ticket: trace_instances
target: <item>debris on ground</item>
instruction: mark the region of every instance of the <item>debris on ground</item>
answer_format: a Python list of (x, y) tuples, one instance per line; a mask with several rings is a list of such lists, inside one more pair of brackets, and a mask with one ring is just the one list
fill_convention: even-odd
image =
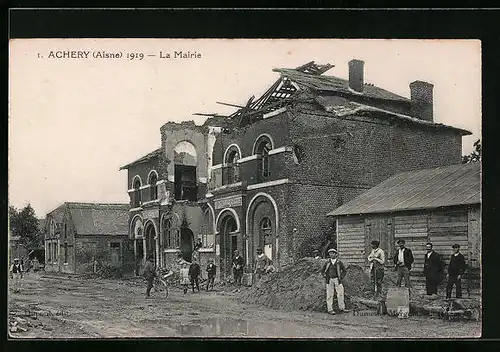
[[(293, 265), (287, 266), (281, 271), (267, 275), (248, 289), (239, 293), (238, 300), (243, 303), (256, 304), (282, 310), (295, 310), (326, 311), (326, 304), (325, 281), (321, 273), (321, 269), (325, 261), (311, 258), (303, 258)], [(347, 309), (361, 309), (370, 308), (381, 312), (386, 310), (384, 306), (388, 288), (396, 286), (397, 275), (393, 270), (387, 269), (385, 274), (382, 292), (376, 296), (369, 276), (361, 266), (351, 265), (346, 267), (347, 273), (343, 283), (345, 291), (345, 303)], [(447, 300), (441, 296), (435, 295), (429, 296), (412, 291), (410, 298), (410, 314), (433, 316), (448, 319), (478, 320), (480, 313), (480, 302), (476, 299), (457, 299)], [(334, 294), (334, 308), (338, 305)]]
[[(263, 278), (249, 289), (241, 293), (238, 299), (244, 303), (259, 304), (277, 309), (288, 310), (301, 310), (326, 311), (325, 290), (325, 280), (320, 272), (325, 261), (311, 258), (303, 258), (293, 265), (287, 267), (282, 271), (269, 274)], [(344, 282), (346, 308), (350, 309), (354, 308), (355, 303), (351, 301), (351, 297), (361, 292), (369, 291), (369, 278), (360, 266), (351, 265), (346, 268), (347, 272)], [(337, 306), (336, 297), (334, 297), (334, 306)]]

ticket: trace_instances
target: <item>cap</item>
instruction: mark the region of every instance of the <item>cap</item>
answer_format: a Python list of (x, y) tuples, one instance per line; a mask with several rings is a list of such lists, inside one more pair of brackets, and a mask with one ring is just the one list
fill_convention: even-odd
[(399, 244), (400, 243), (405, 244), (405, 240), (401, 239), (400, 239), (396, 242)]
[(338, 253), (336, 249), (332, 248), (328, 250), (328, 253), (332, 252), (337, 253)]
[(460, 245), (456, 243), (452, 245), (452, 248), (460, 248)]
[(19, 261), (19, 258), (14, 258), (14, 261)]

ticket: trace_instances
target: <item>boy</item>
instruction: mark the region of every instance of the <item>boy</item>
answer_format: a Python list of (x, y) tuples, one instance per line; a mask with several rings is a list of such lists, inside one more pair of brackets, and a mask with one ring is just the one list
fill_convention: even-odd
[(187, 266), (188, 263), (185, 261), (184, 260), (181, 264), (180, 275), (180, 283), (183, 288), (183, 293), (186, 294), (188, 290), (188, 286), (190, 283), (189, 274), (189, 270)]
[(153, 287), (153, 283), (156, 276), (156, 269), (154, 264), (153, 263), (153, 257), (152, 255), (148, 255), (147, 260), (144, 267), (144, 271), (143, 275), (147, 282), (146, 298), (150, 298), (150, 292)]
[(212, 291), (213, 290), (215, 277), (216, 273), (216, 267), (213, 260), (211, 259), (210, 259), (206, 269), (208, 276), (207, 284), (206, 287), (206, 291), (210, 290), (209, 289), (210, 286)]

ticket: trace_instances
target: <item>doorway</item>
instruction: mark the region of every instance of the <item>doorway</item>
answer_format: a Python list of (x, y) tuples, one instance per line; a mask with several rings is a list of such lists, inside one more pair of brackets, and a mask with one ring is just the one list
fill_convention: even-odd
[(153, 262), (156, 267), (157, 263), (156, 252), (156, 234), (154, 226), (150, 223), (150, 224), (146, 229), (145, 234), (146, 232), (146, 252), (147, 256), (153, 256)]
[(144, 239), (140, 238), (136, 240), (136, 252), (135, 250), (136, 256), (136, 261), (135, 259), (136, 267), (136, 275), (141, 275), (144, 263), (144, 249), (143, 240)]
[(227, 277), (231, 275), (232, 259), (234, 250), (238, 249), (237, 246), (237, 236), (234, 232), (238, 229), (237, 228), (236, 222), (233, 216), (228, 215), (222, 219), (221, 226), (220, 236), (221, 240), (220, 247), (221, 245), (221, 264), (221, 272)]
[(180, 245), (181, 254), (183, 259), (189, 262), (191, 262), (193, 249), (193, 241), (194, 235), (192, 231), (188, 228), (185, 227), (181, 228)]

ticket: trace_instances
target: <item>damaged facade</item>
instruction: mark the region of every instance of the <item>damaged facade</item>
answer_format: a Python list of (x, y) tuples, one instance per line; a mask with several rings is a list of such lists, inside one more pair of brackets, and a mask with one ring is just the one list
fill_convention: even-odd
[(456, 164), (461, 162), (462, 136), (471, 132), (433, 122), (432, 84), (416, 81), (410, 84), (411, 100), (364, 82), (363, 61), (353, 59), (349, 64), (349, 80), (323, 75), (332, 65), (318, 65), (312, 62), (294, 69), (275, 69), (281, 76), (258, 100), (251, 99), (230, 116), (209, 118), (202, 127), (191, 123), (168, 123), (161, 128), (162, 148), (127, 166), (132, 209), (129, 218), (130, 236), (136, 239), (136, 253), (141, 261), (151, 251), (160, 265), (168, 265), (179, 249), (187, 256), (194, 239), (201, 236), (204, 246), (199, 256), (214, 257), (223, 275), (230, 275), (231, 254), (237, 248), (247, 260), (246, 272), (253, 272), (253, 260), (257, 248), (263, 248), (278, 269), (312, 252), (311, 239), (327, 231), (331, 224), (325, 215), (333, 206), (339, 206), (393, 175), (401, 172)]

